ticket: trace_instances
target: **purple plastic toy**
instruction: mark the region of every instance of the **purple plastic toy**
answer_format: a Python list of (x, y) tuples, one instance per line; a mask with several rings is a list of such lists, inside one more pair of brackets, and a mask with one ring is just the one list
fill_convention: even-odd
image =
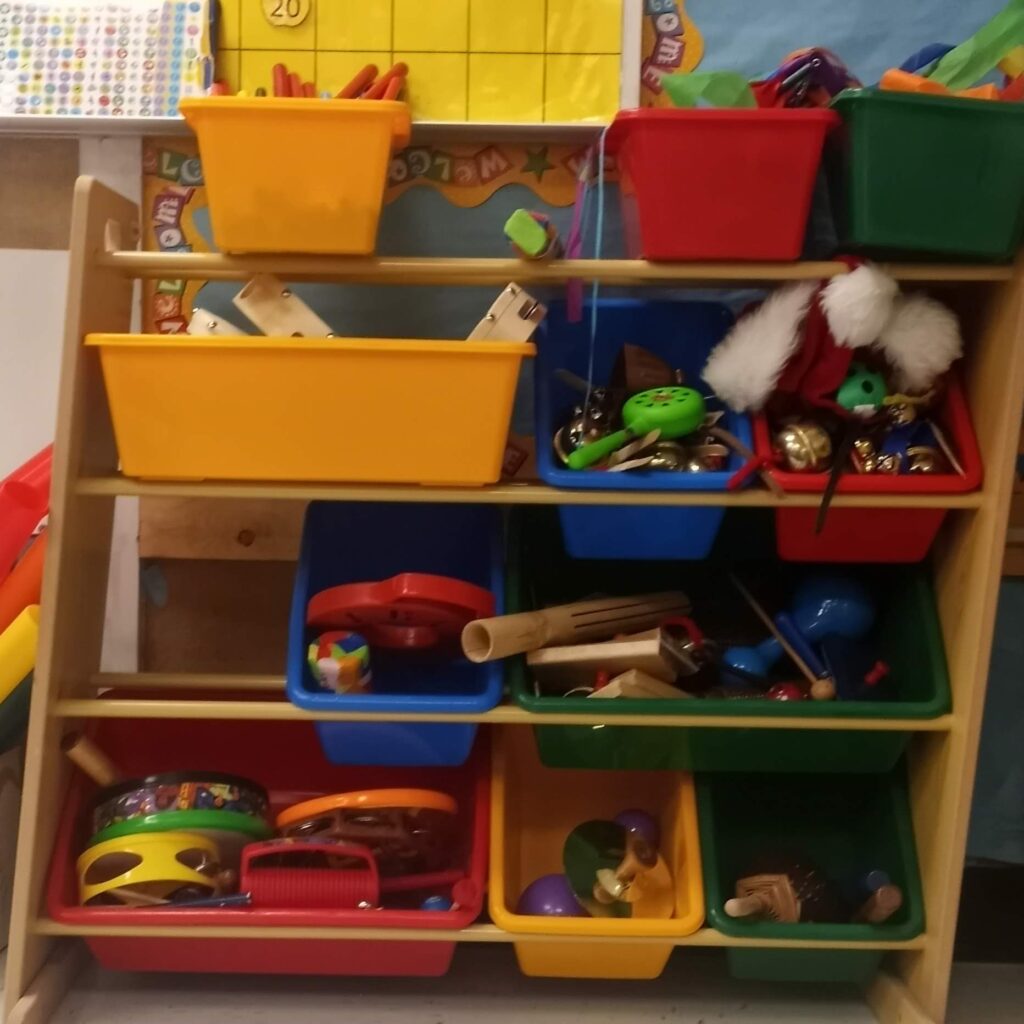
[(525, 889), (520, 898), (516, 910), (516, 914), (570, 917), (588, 917), (588, 913), (578, 902), (570, 886), (568, 879), (562, 874), (550, 874), (538, 878)]
[(614, 818), (615, 823), (626, 829), (627, 832), (635, 832), (650, 846), (656, 850), (660, 843), (660, 827), (658, 821), (648, 812), (638, 809), (631, 808), (623, 811)]

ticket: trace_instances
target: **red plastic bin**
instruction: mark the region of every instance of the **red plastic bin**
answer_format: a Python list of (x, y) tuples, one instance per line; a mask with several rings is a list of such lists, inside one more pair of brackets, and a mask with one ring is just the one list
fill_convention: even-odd
[(314, 939), (262, 938), (195, 938), (203, 927), (285, 927), (461, 929), (472, 923), (482, 911), (488, 860), (490, 758), (485, 739), (481, 738), (467, 764), (456, 768), (392, 768), (330, 765), (323, 759), (312, 722), (106, 720), (99, 723), (93, 737), (127, 776), (197, 767), (247, 776), (263, 783), (269, 790), (272, 814), (297, 801), (329, 793), (355, 789), (403, 787), (437, 788), (458, 800), (460, 848), (456, 860), (476, 890), (472, 902), (452, 911), (253, 908), (184, 910), (78, 906), (75, 858), (84, 846), (85, 804), (95, 787), (79, 774), (73, 782), (58, 831), (48, 882), (47, 899), (50, 918), (66, 925), (182, 926), (182, 937), (88, 937), (86, 941), (102, 966), (116, 970), (286, 974), (440, 976), (448, 971), (456, 944), (442, 941), (365, 941), (332, 936)]
[(632, 257), (654, 260), (796, 260), (801, 254), (812, 197), (826, 135), (840, 120), (835, 111), (816, 109), (700, 109), (632, 109), (618, 113), (607, 135), (606, 149), (617, 156), (620, 169), (620, 191), (628, 247)]
[[(830, 507), (821, 534), (814, 533), (818, 508), (777, 509), (775, 514), (778, 557), (788, 561), (910, 563), (924, 560), (946, 515), (946, 509), (894, 509), (872, 508), (841, 509)], [(836, 491), (840, 494), (951, 494), (972, 491), (980, 486), (984, 469), (961, 381), (953, 375), (938, 420), (965, 474), (898, 475), (843, 473)], [(794, 473), (773, 467), (770, 471), (786, 492), (824, 493), (829, 474)], [(771, 461), (773, 457), (769, 426), (764, 414), (754, 419), (755, 453)]]

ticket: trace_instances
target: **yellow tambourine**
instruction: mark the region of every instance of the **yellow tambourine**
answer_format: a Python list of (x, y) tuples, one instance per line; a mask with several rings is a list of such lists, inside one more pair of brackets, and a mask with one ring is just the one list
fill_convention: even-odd
[(138, 906), (159, 906), (177, 899), (201, 898), (214, 895), (218, 889), (219, 857), (217, 845), (207, 837), (183, 832), (164, 832), (126, 836), (100, 843), (87, 849), (77, 860), (80, 900), (83, 905)]

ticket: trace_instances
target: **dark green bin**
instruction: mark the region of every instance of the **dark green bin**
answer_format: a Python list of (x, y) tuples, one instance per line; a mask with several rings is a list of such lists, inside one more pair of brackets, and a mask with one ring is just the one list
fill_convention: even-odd
[[(890, 774), (869, 776), (771, 775), (712, 774), (698, 779), (698, 804), (708, 924), (727, 935), (749, 938), (863, 942), (907, 941), (924, 931), (924, 905), (903, 765)], [(904, 903), (899, 912), (882, 925), (783, 923), (734, 919), (724, 913), (723, 906), (759, 851), (805, 854), (833, 881), (840, 884), (870, 870), (882, 869), (903, 889)], [(748, 947), (728, 949), (730, 971), (736, 977), (785, 981), (842, 982), (864, 983), (876, 972), (885, 951), (870, 949), (762, 949)]]
[(1024, 229), (1024, 104), (864, 89), (841, 93), (832, 104), (844, 119), (826, 159), (838, 197), (837, 216), (842, 237), (850, 248), (926, 253), (1003, 261), (1013, 257)]
[[(897, 700), (872, 702), (804, 702), (618, 699), (610, 701), (535, 695), (523, 656), (508, 660), (508, 678), (513, 696), (521, 707), (538, 714), (579, 714), (581, 726), (538, 725), (533, 728), (542, 762), (549, 767), (648, 770), (864, 773), (888, 772), (897, 761), (911, 738), (913, 720), (931, 719), (950, 711), (950, 690), (942, 637), (930, 584), (920, 567), (886, 567), (865, 573), (879, 603), (879, 647), (898, 684)], [(631, 593), (677, 588), (695, 595), (693, 584), (724, 573), (708, 565), (572, 560), (565, 555), (556, 523), (547, 510), (531, 510), (513, 519), (508, 578), (510, 612), (579, 599), (594, 592)], [(594, 726), (585, 721), (610, 713), (630, 715), (674, 714), (824, 719), (895, 719), (907, 722), (907, 728), (888, 731), (746, 728)], [(699, 596), (694, 618), (701, 623)]]

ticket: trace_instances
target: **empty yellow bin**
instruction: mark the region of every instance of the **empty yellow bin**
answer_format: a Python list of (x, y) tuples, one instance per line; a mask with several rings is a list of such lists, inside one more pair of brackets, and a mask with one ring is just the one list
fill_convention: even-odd
[[(609, 979), (651, 979), (661, 975), (674, 946), (671, 940), (697, 932), (704, 920), (704, 901), (693, 777), (675, 772), (610, 771), (549, 769), (541, 764), (529, 729), (511, 727), (499, 730), (493, 773), (491, 820), (490, 916), (499, 927), (518, 936), (514, 944), (521, 971), (531, 976)], [(675, 882), (675, 913), (667, 920), (520, 915), (515, 910), (522, 891), (540, 876), (562, 871), (562, 845), (573, 828), (589, 819), (609, 819), (627, 808), (641, 808), (661, 820), (661, 850)], [(619, 941), (615, 939), (664, 939), (668, 941)]]
[(222, 251), (342, 254), (365, 255), (374, 251), (391, 153), (409, 144), (411, 118), (406, 103), (394, 101), (208, 97), (181, 101), (179, 109), (198, 138), (215, 242)]
[(535, 345), (526, 342), (163, 336), (159, 335), (89, 335), (85, 345), (98, 348), (123, 474), (148, 479), (293, 481), (481, 485), (499, 480), (521, 360), (534, 355)]

